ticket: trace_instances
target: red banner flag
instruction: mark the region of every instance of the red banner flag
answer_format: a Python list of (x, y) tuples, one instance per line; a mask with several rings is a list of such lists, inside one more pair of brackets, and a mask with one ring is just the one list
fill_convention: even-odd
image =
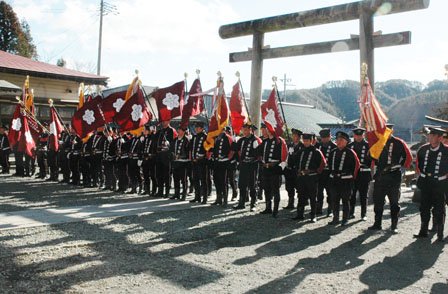
[(184, 104), (185, 82), (181, 81), (169, 87), (159, 89), (151, 96), (156, 100), (158, 111), (159, 121), (167, 121), (179, 116), (182, 114)]
[(364, 122), (365, 123), (367, 139), (370, 147), (369, 151), (372, 158), (378, 159), (386, 143), (392, 132), (389, 128), (386, 127), (387, 118), (373, 92), (368, 78), (366, 77), (361, 91), (362, 91), (359, 101), (359, 105), (361, 114), (360, 125)]
[(63, 125), (60, 120), (58, 116), (54, 107), (50, 107), (50, 111), (51, 113), (50, 117), (49, 132), (50, 130), (49, 139), (49, 149), (54, 151), (58, 151), (59, 149), (59, 137), (61, 133), (63, 130)]
[(269, 131), (277, 136), (281, 136), (283, 133), (283, 129), (284, 123), (279, 111), (277, 103), (277, 97), (275, 87), (271, 93), (267, 101), (261, 105), (261, 114), (263, 122), (265, 123)]
[(243, 125), (248, 122), (249, 116), (241, 93), (240, 82), (238, 81), (233, 87), (231, 95), (230, 102), (231, 122), (235, 135), (238, 135)]
[(146, 105), (144, 96), (142, 90), (139, 88), (135, 94), (127, 100), (120, 111), (115, 117), (115, 121), (120, 127), (120, 131), (126, 131), (138, 129), (144, 126), (147, 122), (151, 120), (152, 116), (148, 110)]
[(22, 135), (18, 145), (18, 150), (19, 152), (23, 152), (31, 157), (34, 157), (34, 149), (36, 148), (35, 141), (34, 141), (29, 128), (28, 123), (28, 119), (26, 115), (22, 114), (23, 123), (22, 130)]
[(223, 131), (224, 127), (226, 127), (228, 123), (229, 117), (229, 110), (227, 102), (225, 93), (223, 87), (224, 85), (221, 77), (218, 82), (218, 92), (212, 117), (211, 116), (210, 120), (206, 142), (204, 142), (204, 147), (207, 151), (214, 147), (215, 138)]
[(21, 114), (21, 107), (19, 103), (18, 103), (12, 117), (10, 130), (9, 130), (8, 134), (8, 138), (10, 146), (12, 149), (19, 142), (22, 134), (21, 130), (22, 128), (23, 122)]
[(195, 79), (187, 96), (185, 100), (184, 106), (182, 112), (181, 127), (187, 127), (189, 123), (190, 117), (195, 116), (203, 112), (204, 108), (204, 103), (203, 96), (196, 94), (202, 93), (202, 89), (201, 84), (199, 79)]
[(109, 95), (101, 100), (101, 109), (102, 109), (105, 121), (108, 123), (112, 122), (116, 114), (120, 112), (122, 108), (125, 103), (126, 91), (119, 91), (121, 92), (116, 92)]
[(97, 95), (93, 100), (84, 103), (82, 107), (77, 110), (72, 118), (71, 122), (74, 129), (77, 135), (84, 139), (87, 137), (94, 131), (99, 127), (104, 126), (105, 122), (100, 105), (101, 102)]

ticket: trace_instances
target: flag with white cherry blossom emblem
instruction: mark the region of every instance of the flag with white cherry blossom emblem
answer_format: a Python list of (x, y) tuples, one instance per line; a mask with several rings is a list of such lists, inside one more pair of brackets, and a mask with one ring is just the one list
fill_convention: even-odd
[(63, 130), (63, 125), (59, 118), (59, 117), (56, 112), (56, 109), (52, 106), (50, 106), (50, 111), (51, 113), (50, 117), (49, 132), (50, 130), (49, 139), (49, 149), (54, 151), (58, 151), (59, 149), (59, 137), (61, 133)]
[(104, 115), (103, 114), (100, 105), (101, 101), (101, 97), (97, 96), (93, 100), (84, 103), (82, 107), (77, 110), (73, 116), (71, 122), (76, 134), (85, 140), (85, 138), (88, 138), (97, 128), (105, 125)]
[(125, 103), (119, 113), (115, 116), (114, 120), (120, 127), (120, 131), (129, 131), (138, 129), (142, 127), (151, 120), (152, 116), (148, 110), (142, 90), (139, 88)]
[(21, 129), (22, 129), (23, 121), (21, 113), (21, 107), (19, 103), (18, 103), (14, 112), (13, 115), (10, 126), (11, 126), (9, 131), (8, 134), (8, 138), (11, 149), (12, 148), (19, 142), (22, 134)]
[(283, 130), (284, 122), (280, 114), (277, 103), (277, 95), (275, 87), (271, 93), (267, 101), (264, 102), (261, 106), (261, 114), (262, 120), (266, 125), (267, 129), (273, 134), (277, 136), (281, 136), (283, 134)]
[(181, 81), (169, 87), (156, 90), (151, 96), (156, 100), (158, 111), (159, 117), (159, 121), (167, 121), (182, 115), (183, 105), (184, 107), (185, 81)]
[(34, 149), (36, 148), (35, 141), (34, 141), (29, 128), (28, 123), (28, 119), (24, 112), (21, 112), (22, 120), (23, 122), (21, 131), (22, 133), (20, 140), (18, 143), (18, 150), (19, 152), (23, 152), (33, 158), (35, 154)]
[(116, 92), (112, 93), (101, 100), (101, 109), (102, 109), (105, 121), (108, 123), (112, 122), (116, 114), (120, 112), (126, 100), (126, 92), (128, 91), (118, 91), (120, 92)]

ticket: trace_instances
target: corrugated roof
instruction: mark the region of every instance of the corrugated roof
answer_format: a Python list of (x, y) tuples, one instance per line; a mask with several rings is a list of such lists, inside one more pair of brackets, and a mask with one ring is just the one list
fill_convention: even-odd
[(0, 72), (27, 75), (38, 77), (50, 78), (71, 81), (82, 82), (89, 84), (106, 85), (107, 83), (108, 77), (77, 71), (38, 61), (33, 60), (28, 58), (8, 53), (0, 50)]
[(309, 105), (296, 104), (292, 103), (282, 102), (284, 112), (287, 124), (289, 128), (296, 128), (302, 131), (307, 133), (312, 132), (317, 134), (322, 128), (319, 124), (341, 124), (343, 123), (342, 119)]

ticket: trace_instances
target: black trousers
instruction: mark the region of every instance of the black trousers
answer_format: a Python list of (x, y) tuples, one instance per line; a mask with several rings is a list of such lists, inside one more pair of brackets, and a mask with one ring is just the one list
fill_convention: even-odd
[(215, 161), (214, 163), (214, 167), (213, 178), (216, 190), (217, 197), (215, 201), (221, 204), (223, 203), (227, 203), (228, 197), (228, 174), (227, 176), (229, 162), (227, 161)]
[(425, 178), (420, 177), (418, 181), (418, 185), (421, 190), (421, 194), (420, 213), (422, 226), (427, 228), (431, 217), (431, 208), (433, 214), (434, 224), (439, 225), (444, 225), (445, 221), (446, 214), (445, 201), (445, 194), (448, 189), (448, 180), (438, 181), (437, 179)]
[(319, 176), (318, 192), (317, 199), (317, 213), (322, 213), (323, 204), (324, 200), (324, 190), (326, 191), (327, 197), (327, 202), (329, 211), (333, 210), (332, 209), (332, 199), (331, 190), (329, 186), (329, 172), (328, 170), (324, 170)]
[(64, 182), (69, 182), (70, 178), (70, 172), (69, 159), (67, 159), (68, 152), (64, 151), (65, 150), (60, 150), (58, 153), (58, 163), (59, 167), (60, 167)]
[(104, 171), (105, 181), (105, 187), (111, 189), (111, 190), (115, 190), (116, 186), (116, 181), (117, 181), (114, 168), (114, 161), (110, 160), (103, 160)]
[(104, 180), (102, 169), (102, 154), (94, 154), (93, 156), (92, 154), (90, 161), (91, 161), (90, 170), (90, 176), (92, 180), (92, 184), (95, 186), (101, 186)]
[[(173, 167), (173, 177), (174, 181), (175, 197), (178, 198), (182, 195), (182, 197), (185, 197), (187, 193), (187, 168), (188, 162), (174, 161), (172, 165)], [(181, 193), (181, 189), (182, 187), (182, 191)]]
[(47, 151), (36, 151), (36, 156), (37, 164), (39, 168), (39, 178), (45, 178), (48, 172), (47, 153)]
[(140, 159), (135, 159), (133, 158), (128, 160), (128, 171), (130, 183), (130, 185), (132, 189), (136, 189), (138, 187), (136, 186), (141, 187), (142, 183), (142, 180), (140, 170), (140, 166), (138, 166), (138, 160)]
[(119, 159), (118, 159), (116, 164), (115, 167), (116, 174), (118, 178), (118, 188), (120, 191), (124, 191), (128, 188), (129, 184), (128, 169), (128, 158), (121, 158)]
[(0, 164), (2, 168), (2, 173), (9, 173), (9, 158), (10, 150), (0, 150)]
[[(266, 207), (265, 209), (269, 211), (273, 211), (273, 213), (277, 213), (278, 211), (280, 200), (280, 195), (281, 177), (280, 173), (281, 168), (279, 166), (271, 168), (263, 168), (262, 175), (262, 186), (265, 193), (266, 201)], [(273, 209), (272, 208), (272, 199), (274, 203)]]
[(285, 179), (285, 188), (288, 194), (288, 206), (294, 206), (294, 200), (296, 191), (297, 183), (297, 171), (293, 169), (290, 169), (286, 168), (284, 173)]
[(386, 195), (389, 199), (391, 214), (391, 220), (398, 219), (400, 210), (399, 201), (401, 194), (400, 190), (401, 182), (401, 173), (399, 170), (393, 172), (378, 176), (375, 179), (373, 197), (374, 202), (375, 222), (380, 225), (381, 224), (384, 208), (385, 200)]
[(49, 150), (48, 152), (47, 159), (50, 175), (50, 179), (54, 180), (58, 180), (59, 171), (58, 168), (58, 156), (57, 152), (53, 150)]
[(232, 190), (232, 198), (236, 197), (237, 195), (238, 188), (237, 183), (235, 176), (236, 170), (236, 162), (231, 162), (228, 164), (227, 173), (227, 182)]
[(24, 155), (25, 155), (24, 167), (25, 173), (26, 176), (30, 176), (34, 174), (35, 172), (35, 158), (25, 153)]
[(72, 176), (72, 182), (73, 184), (78, 185), (80, 180), (80, 177), (79, 164), (81, 156), (79, 155), (75, 155), (71, 154), (69, 159), (69, 163), (70, 169)]
[(257, 199), (257, 192), (256, 188), (257, 180), (258, 162), (246, 162), (248, 163), (241, 162), (239, 168), (239, 178), (238, 185), (240, 192), (239, 202), (238, 206), (243, 207), (244, 208), (248, 192), (250, 196), (250, 203), (251, 207), (255, 206)]
[(171, 169), (171, 157), (169, 151), (160, 151), (156, 156), (156, 173), (158, 188), (158, 196), (163, 196), (168, 197), (170, 191)]
[(205, 159), (202, 159), (195, 162), (194, 161), (192, 165), (193, 173), (193, 181), (195, 189), (195, 200), (200, 201), (202, 196), (205, 201), (207, 199), (208, 187), (207, 188), (209, 178), (208, 177), (208, 169), (207, 164)]
[(313, 175), (311, 176), (305, 175), (303, 176), (297, 177), (296, 183), (298, 198), (298, 202), (297, 211), (298, 215), (303, 217), (304, 209), (309, 203), (311, 207), (311, 218), (315, 218), (317, 209), (317, 204), (318, 182), (318, 175)]
[(24, 158), (23, 160), (24, 153), (22, 152), (17, 152), (19, 151), (15, 152), (14, 152), (16, 171), (16, 175), (19, 176), (23, 176), (25, 175), (24, 170)]
[(330, 193), (332, 196), (331, 201), (332, 199), (332, 204), (334, 216), (334, 220), (339, 220), (340, 205), (342, 199), (343, 213), (343, 220), (348, 220), (349, 216), (350, 208), (350, 202), (349, 204), (351, 194), (353, 189), (353, 179), (346, 179), (330, 178), (329, 185)]
[(360, 171), (354, 183), (354, 186), (350, 200), (350, 215), (354, 215), (357, 197), (357, 192), (359, 192), (360, 203), (361, 207), (361, 217), (364, 217), (366, 215), (367, 207), (367, 196), (368, 192), (369, 184), (371, 180), (371, 175), (370, 171), (362, 172)]
[[(149, 159), (144, 159), (142, 165), (142, 169), (144, 184), (145, 189), (148, 194), (150, 193), (155, 194), (157, 189), (156, 165), (156, 162), (154, 158), (147, 158)], [(152, 185), (152, 189), (150, 189), (151, 187)]]

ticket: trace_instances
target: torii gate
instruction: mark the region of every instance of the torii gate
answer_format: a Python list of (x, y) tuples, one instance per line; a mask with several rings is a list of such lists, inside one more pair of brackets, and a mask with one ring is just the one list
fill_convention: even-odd
[[(429, 7), (430, 0), (365, 0), (363, 1), (355, 2), (306, 11), (264, 18), (221, 26), (219, 30), (220, 37), (225, 39), (249, 35), (253, 35), (253, 46), (249, 51), (229, 53), (229, 62), (252, 61), (251, 72), (250, 99), (250, 110), (253, 123), (259, 127), (260, 115), (263, 61), (265, 59), (307, 55), (354, 50), (360, 50), (360, 64), (364, 63), (368, 65), (368, 74), (372, 87), (374, 86), (374, 48), (411, 44), (411, 32), (407, 31), (383, 35), (374, 35), (373, 16), (387, 15), (421, 9)], [(316, 43), (275, 48), (264, 48), (264, 33), (292, 29), (359, 19), (359, 37), (355, 36), (349, 39)]]

